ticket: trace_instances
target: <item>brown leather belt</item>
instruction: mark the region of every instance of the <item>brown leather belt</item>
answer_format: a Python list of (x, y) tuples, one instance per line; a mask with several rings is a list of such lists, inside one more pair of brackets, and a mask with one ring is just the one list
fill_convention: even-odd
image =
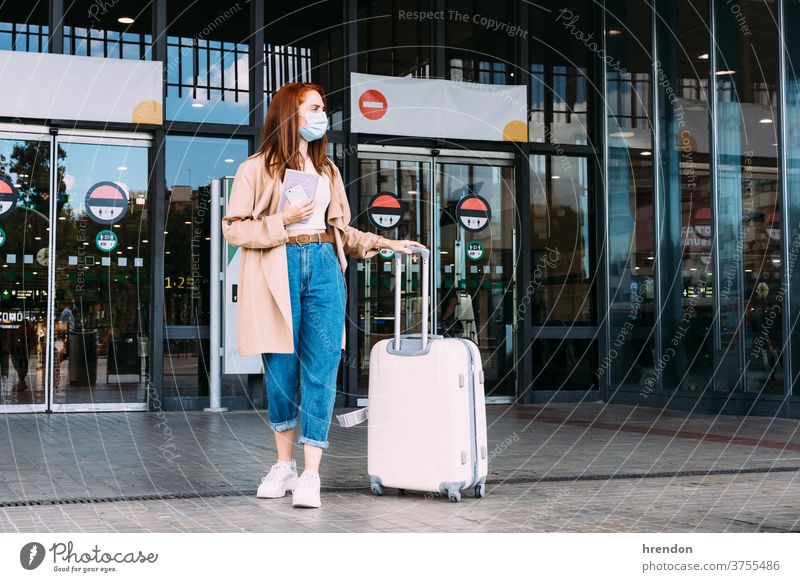
[(319, 243), (335, 243), (335, 237), (328, 233), (319, 233), (315, 234), (302, 234), (289, 236), (286, 244), (305, 244), (310, 242)]

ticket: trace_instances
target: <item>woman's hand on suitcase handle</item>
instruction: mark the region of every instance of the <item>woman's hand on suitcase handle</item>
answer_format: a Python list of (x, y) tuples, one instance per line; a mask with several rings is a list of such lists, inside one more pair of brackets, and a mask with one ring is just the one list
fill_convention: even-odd
[(408, 247), (417, 247), (426, 248), (424, 244), (411, 240), (398, 240), (386, 239), (384, 238), (381, 245), (381, 248), (387, 248), (407, 254), (412, 254)]

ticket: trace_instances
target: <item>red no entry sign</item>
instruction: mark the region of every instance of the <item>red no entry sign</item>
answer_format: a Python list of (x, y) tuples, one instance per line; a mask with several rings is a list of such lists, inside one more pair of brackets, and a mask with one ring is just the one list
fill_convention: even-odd
[(367, 90), (359, 97), (359, 108), (363, 116), (370, 120), (377, 120), (384, 116), (388, 108), (386, 97), (380, 91), (374, 90)]

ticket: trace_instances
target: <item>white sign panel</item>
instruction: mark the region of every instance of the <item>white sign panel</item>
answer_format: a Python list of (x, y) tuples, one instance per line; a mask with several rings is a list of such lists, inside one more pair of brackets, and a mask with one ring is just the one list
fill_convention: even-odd
[(139, 61), (53, 54), (0, 51), (0, 72), (7, 81), (5, 90), (0, 93), (0, 115), (16, 118), (34, 118), (136, 123), (157, 125), (163, 123), (162, 98), (162, 63), (158, 61)]
[(526, 86), (491, 85), (435, 79), (423, 79), (351, 73), (351, 90), (352, 132), (363, 133), (458, 139), (474, 139), (498, 141), (528, 141), (528, 113)]
[[(236, 330), (236, 317), (238, 302), (238, 284), (241, 249), (226, 242), (223, 236), (222, 249), (224, 288), (224, 303), (222, 329), (223, 354), (222, 374), (263, 374), (262, 360), (260, 355), (243, 356), (238, 352)], [(223, 215), (227, 214), (227, 207), (234, 177), (222, 177)]]

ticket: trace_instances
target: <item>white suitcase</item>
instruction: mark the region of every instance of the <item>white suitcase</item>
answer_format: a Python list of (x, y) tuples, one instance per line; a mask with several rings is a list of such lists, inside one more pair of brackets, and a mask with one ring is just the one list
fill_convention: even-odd
[(370, 355), (368, 421), (368, 470), (373, 494), (383, 495), (384, 487), (442, 493), (455, 503), (460, 500), (462, 490), (472, 489), (477, 497), (483, 497), (488, 470), (487, 439), (482, 363), (479, 349), (470, 339), (445, 337), (428, 333), (429, 250), (411, 247), (422, 257), (422, 334), (400, 334), (401, 252), (395, 256), (395, 321), (394, 338), (380, 341), (373, 346)]

